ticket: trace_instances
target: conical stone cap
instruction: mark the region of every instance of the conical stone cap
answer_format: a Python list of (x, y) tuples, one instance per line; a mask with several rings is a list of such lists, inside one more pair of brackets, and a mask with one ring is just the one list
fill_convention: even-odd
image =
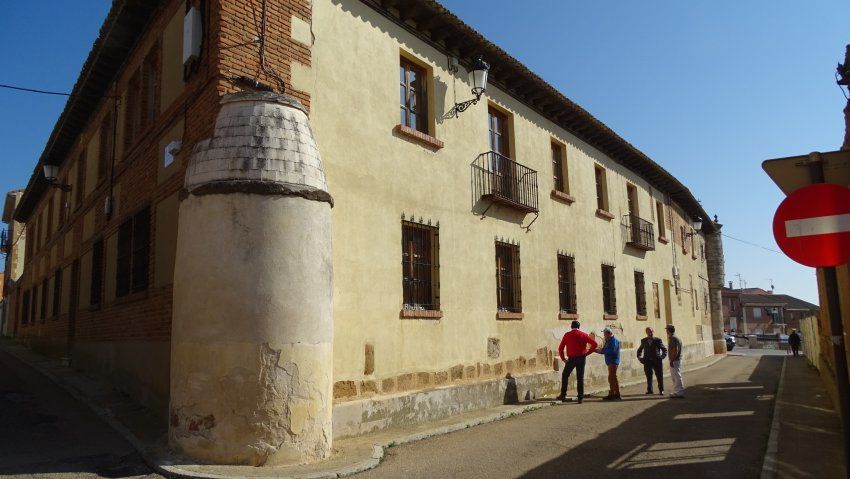
[(332, 203), (327, 187), (322, 161), (303, 105), (296, 99), (287, 95), (268, 92), (241, 92), (225, 95), (221, 101), (222, 106), (216, 120), (214, 137), (198, 142), (195, 146), (186, 172), (185, 187), (190, 194), (201, 194), (235, 192), (266, 194), (296, 195), (311, 199)]

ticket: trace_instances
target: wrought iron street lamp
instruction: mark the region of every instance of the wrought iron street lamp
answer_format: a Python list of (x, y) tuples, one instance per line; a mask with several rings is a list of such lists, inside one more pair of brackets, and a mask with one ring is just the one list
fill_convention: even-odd
[(477, 104), (481, 96), (486, 90), (490, 66), (481, 56), (477, 56), (473, 61), (472, 68), (470, 73), (472, 77), (472, 87), (471, 91), (475, 97), (469, 100), (460, 103), (456, 103), (454, 107), (455, 117), (457, 117), (459, 113), (464, 111), (473, 105)]
[(43, 164), (43, 172), (45, 179), (49, 182), (51, 186), (58, 188), (64, 191), (71, 191), (72, 188), (71, 185), (59, 183), (57, 180), (59, 167), (57, 165)]

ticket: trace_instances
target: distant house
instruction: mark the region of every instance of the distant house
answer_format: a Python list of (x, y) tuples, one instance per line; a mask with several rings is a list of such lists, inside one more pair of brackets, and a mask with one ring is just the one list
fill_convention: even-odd
[(740, 310), (736, 327), (730, 324), (730, 328), (737, 329), (738, 333), (751, 334), (788, 334), (793, 329), (799, 329), (800, 319), (818, 314), (818, 306), (786, 294), (755, 294), (741, 293), (740, 298)]

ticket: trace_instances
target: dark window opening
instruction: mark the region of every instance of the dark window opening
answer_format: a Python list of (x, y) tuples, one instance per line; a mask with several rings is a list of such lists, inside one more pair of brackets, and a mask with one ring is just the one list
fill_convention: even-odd
[(557, 258), (558, 274), (559, 302), (560, 312), (566, 313), (577, 314), (576, 286), (574, 257), (558, 254)]
[(402, 221), (403, 300), (404, 309), (423, 310), (439, 310), (439, 231), (438, 227)]
[(519, 246), (500, 242), (496, 242), (496, 265), (497, 287), (497, 306), (499, 311), (505, 311), (518, 313), (522, 312), (521, 297), (521, 283)]
[(614, 315), (617, 313), (615, 283), (614, 266), (602, 265), (601, 269), (602, 275), (603, 308), (605, 314)]
[(636, 299), (636, 304), (637, 314), (641, 316), (647, 316), (646, 298), (644, 272), (634, 271), (634, 279)]
[(426, 71), (422, 68), (403, 58), (400, 61), (400, 123), (428, 135), (428, 122), (426, 81), (427, 77)]
[(119, 227), (118, 236), (116, 282), (116, 296), (121, 297), (133, 292), (146, 290), (149, 282), (150, 225), (150, 209), (146, 208), (126, 221)]

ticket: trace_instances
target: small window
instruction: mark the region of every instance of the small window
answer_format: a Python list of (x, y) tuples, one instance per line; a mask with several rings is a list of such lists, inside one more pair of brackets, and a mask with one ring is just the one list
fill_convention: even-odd
[(633, 185), (627, 183), (627, 195), (628, 209), (629, 215), (635, 217), (639, 217), (639, 211), (637, 193), (637, 188)]
[(405, 58), (401, 58), (399, 70), (400, 74), (400, 124), (427, 134), (429, 121), (427, 109), (427, 93), (426, 86), (427, 74), (424, 68), (416, 65)]
[(602, 265), (601, 269), (602, 275), (603, 308), (606, 315), (613, 315), (617, 314), (614, 266), (608, 265)]
[(565, 158), (565, 150), (564, 146), (555, 142), (551, 142), (551, 147), (553, 174), (554, 188), (557, 191), (565, 193), (569, 193), (569, 187), (567, 169)]
[(104, 271), (103, 264), (103, 240), (100, 240), (93, 244), (91, 260), (91, 278), (89, 304), (94, 306), (101, 304)]
[(30, 320), (30, 308), (31, 310), (30, 296), (31, 292), (28, 290), (23, 293), (22, 303), (20, 316), (22, 324), (27, 324)]
[(752, 313), (753, 319), (761, 319), (762, 315), (762, 311), (760, 307), (753, 307), (752, 309)]
[(666, 233), (664, 207), (662, 201), (656, 201), (656, 207), (658, 230), (659, 234), (659, 238), (666, 238)]
[(596, 165), (595, 168), (595, 173), (596, 195), (598, 209), (605, 211), (608, 211), (607, 183), (606, 178), (606, 173), (603, 167)]
[(496, 249), (497, 305), (499, 311), (504, 311), (517, 313), (522, 312), (521, 297), (520, 254), (518, 245), (510, 244), (496, 241)]
[(98, 160), (97, 177), (99, 181), (105, 178), (109, 163), (112, 157), (113, 135), (113, 128), (112, 115), (108, 112), (101, 122), (99, 141), (99, 153)]
[(576, 286), (574, 257), (561, 254), (558, 254), (557, 258), (558, 274), (559, 300), (560, 313), (566, 313), (577, 314)]
[(147, 290), (149, 279), (150, 224), (150, 208), (146, 208), (126, 221), (119, 227), (118, 236), (116, 282), (116, 296), (121, 297), (133, 292)]
[(403, 221), (402, 226), (403, 301), (403, 308), (413, 310), (439, 310), (439, 227)]
[(41, 293), (41, 298), (39, 317), (43, 322), (47, 318), (48, 295), (49, 281), (47, 277), (42, 280)]
[(62, 283), (62, 269), (60, 268), (55, 272), (53, 289), (52, 308), (52, 317), (55, 317), (59, 315), (61, 303)]
[(509, 121), (507, 115), (495, 108), (491, 106), (488, 109), (488, 117), (489, 139), (490, 150), (500, 155), (505, 158), (510, 158), (510, 143), (508, 123)]
[(635, 271), (634, 273), (634, 277), (636, 304), (636, 308), (638, 316), (647, 316), (647, 311), (644, 274), (643, 272)]

